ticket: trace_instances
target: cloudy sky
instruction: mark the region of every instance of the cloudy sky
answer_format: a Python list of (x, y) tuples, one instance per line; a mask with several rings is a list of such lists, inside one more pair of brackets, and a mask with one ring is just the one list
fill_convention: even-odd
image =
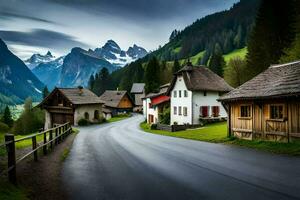
[(149, 50), (153, 50), (166, 43), (172, 30), (177, 29), (182, 29), (197, 19), (212, 13), (230, 8), (237, 0), (0, 0), (0, 37), (8, 44), (10, 49), (20, 57), (23, 58), (29, 57), (32, 53), (40, 53), (44, 54), (49, 50), (53, 52), (56, 56), (63, 55), (69, 52), (72, 47), (78, 46), (86, 49), (100, 47), (109, 39), (113, 39), (125, 50), (134, 44), (141, 46)]

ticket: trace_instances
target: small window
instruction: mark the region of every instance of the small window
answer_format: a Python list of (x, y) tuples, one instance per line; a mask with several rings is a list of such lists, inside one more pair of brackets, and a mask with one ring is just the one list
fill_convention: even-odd
[(220, 112), (220, 107), (218, 106), (212, 106), (212, 116), (214, 117), (218, 117)]
[(270, 108), (270, 119), (283, 119), (283, 105), (271, 105)]
[(177, 115), (177, 107), (175, 106), (173, 107), (174, 113), (174, 115)]
[(179, 90), (179, 98), (181, 98), (181, 90)]
[(188, 97), (188, 91), (186, 90), (184, 90), (184, 97)]
[(183, 115), (186, 116), (187, 116), (187, 107), (183, 107)]
[(244, 105), (240, 107), (240, 117), (251, 117), (251, 106), (249, 105)]
[(205, 90), (203, 93), (203, 96), (207, 96), (207, 92)]
[(89, 113), (87, 112), (84, 113), (84, 117), (87, 121), (89, 118)]
[(178, 114), (181, 115), (182, 115), (182, 107), (180, 105), (178, 109)]
[(174, 98), (178, 97), (177, 96), (177, 91), (174, 91), (173, 94)]

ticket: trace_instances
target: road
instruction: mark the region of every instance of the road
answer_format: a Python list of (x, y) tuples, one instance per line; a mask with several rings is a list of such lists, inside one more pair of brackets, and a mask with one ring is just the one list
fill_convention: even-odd
[(139, 123), (144, 119), (139, 114), (128, 119), (108, 124), (80, 128), (80, 132), (75, 140), (69, 156), (64, 164), (62, 175), (64, 182), (64, 186), (73, 199), (91, 200), (95, 199), (112, 200), (165, 200), (170, 199), (174, 200), (203, 199), (256, 199), (273, 199), (300, 199), (300, 158), (294, 157), (275, 155), (254, 150), (233, 146), (195, 141), (146, 133), (139, 129)]

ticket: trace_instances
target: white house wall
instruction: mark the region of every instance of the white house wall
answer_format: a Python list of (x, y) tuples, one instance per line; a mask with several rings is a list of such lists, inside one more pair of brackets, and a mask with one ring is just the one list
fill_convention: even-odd
[(154, 120), (153, 123), (158, 123), (158, 108), (156, 106), (151, 108), (150, 109), (149, 104), (151, 104), (151, 100), (152, 99), (148, 98), (144, 100), (143, 103), (143, 112), (144, 116), (148, 123), (149, 123), (149, 115), (153, 115)]
[(46, 130), (51, 128), (51, 124), (52, 124), (51, 120), (51, 116), (50, 111), (49, 113), (46, 109), (45, 111), (45, 122), (44, 129)]
[[(192, 109), (191, 111), (192, 105), (192, 92), (188, 90), (187, 89), (182, 76), (178, 76), (178, 77), (175, 84), (171, 94), (171, 98), (170, 102), (171, 108), (171, 124), (177, 123), (178, 124), (192, 124), (192, 114), (191, 116)], [(188, 107), (187, 108), (187, 116), (184, 116), (183, 113), (183, 107)], [(182, 115), (179, 115), (178, 111), (179, 106), (181, 106), (182, 108)], [(184, 91), (185, 89), (188, 93), (188, 97), (184, 97)], [(177, 108), (177, 113), (175, 116), (174, 111), (174, 106), (178, 107)], [(174, 97), (174, 91), (177, 91), (177, 97)], [(181, 91), (181, 97), (179, 97), (179, 91)]]
[(75, 109), (74, 118), (74, 125), (76, 126), (78, 125), (78, 121), (85, 118), (85, 113), (87, 112), (89, 115), (89, 121), (94, 121), (94, 114), (95, 110), (98, 110), (99, 112), (99, 117), (103, 115), (102, 112), (102, 105), (100, 104), (97, 104), (93, 105), (83, 105), (79, 106)]

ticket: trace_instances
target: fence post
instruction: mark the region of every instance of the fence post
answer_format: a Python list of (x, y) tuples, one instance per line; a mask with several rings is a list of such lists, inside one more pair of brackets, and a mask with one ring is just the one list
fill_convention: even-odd
[(37, 143), (36, 136), (33, 136), (32, 139), (32, 149), (35, 150), (33, 154), (34, 156), (34, 161), (37, 161), (38, 159), (38, 154), (37, 156), (38, 153), (36, 149), (37, 147)]
[(49, 133), (49, 140), (51, 141), (50, 144), (50, 148), (53, 149), (53, 140), (52, 142), (53, 137), (53, 133), (52, 128)]
[(55, 130), (55, 145), (59, 144), (58, 143), (58, 136), (57, 138), (58, 134), (58, 127), (56, 127)]
[(6, 146), (8, 158), (8, 178), (11, 183), (16, 184), (16, 161), (15, 148), (14, 135), (10, 134), (6, 134), (5, 137)]
[(43, 151), (44, 155), (48, 154), (47, 153), (47, 145), (45, 145), (47, 142), (47, 132), (44, 132), (43, 137), (44, 135), (44, 139), (43, 144), (44, 142)]

